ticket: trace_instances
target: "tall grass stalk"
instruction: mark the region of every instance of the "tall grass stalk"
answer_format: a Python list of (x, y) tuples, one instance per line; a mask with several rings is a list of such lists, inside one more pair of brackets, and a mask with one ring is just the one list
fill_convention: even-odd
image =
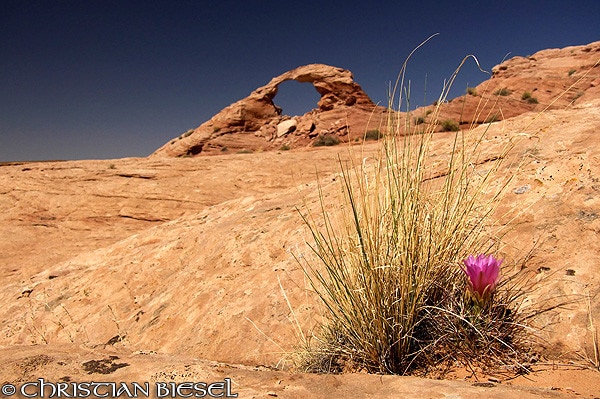
[[(425, 132), (417, 134), (409, 111), (404, 114), (393, 111), (395, 103), (401, 110), (406, 62), (390, 95), (386, 134), (380, 143), (378, 155), (372, 158), (358, 157), (353, 153), (347, 161), (340, 160), (341, 177), (339, 202), (330, 204), (319, 185), (320, 213), (304, 213), (303, 218), (312, 235), (310, 246), (316, 257), (315, 262), (302, 263), (309, 281), (325, 309), (325, 320), (305, 366), (305, 370), (320, 371), (365, 370), (369, 372), (401, 374), (429, 368), (440, 362), (462, 358), (473, 359), (482, 354), (497, 359), (504, 354), (517, 352), (515, 334), (522, 329), (517, 317), (520, 297), (516, 284), (501, 284), (491, 301), (483, 308), (476, 307), (468, 296), (461, 261), (470, 254), (487, 253), (497, 246), (500, 232), (491, 217), (510, 177), (502, 174), (499, 169), (511, 147), (505, 147), (492, 156), (484, 154), (484, 133), (474, 137), (471, 131), (447, 133), (454, 136), (448, 156), (439, 166), (430, 153), (435, 122)], [(463, 61), (444, 88), (437, 103), (442, 105), (455, 78), (467, 57)], [(439, 114), (439, 105), (431, 116), (436, 121)]]

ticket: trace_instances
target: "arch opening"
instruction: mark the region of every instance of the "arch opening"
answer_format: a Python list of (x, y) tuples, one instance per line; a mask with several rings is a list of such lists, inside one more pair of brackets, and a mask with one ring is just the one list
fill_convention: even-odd
[(311, 83), (304, 83), (291, 80), (279, 83), (277, 94), (273, 100), (274, 104), (282, 109), (282, 115), (292, 116), (300, 116), (318, 107), (318, 101), (322, 98)]

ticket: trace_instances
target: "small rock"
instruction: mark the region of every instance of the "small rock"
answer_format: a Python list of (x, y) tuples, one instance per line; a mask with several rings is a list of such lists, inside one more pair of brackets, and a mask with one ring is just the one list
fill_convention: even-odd
[(309, 119), (305, 119), (300, 121), (296, 129), (296, 135), (301, 134), (309, 134), (313, 132), (316, 128), (315, 122)]
[(531, 190), (531, 185), (528, 184), (517, 188), (512, 191), (516, 194), (523, 194), (530, 190)]
[(496, 386), (494, 383), (490, 382), (476, 382), (471, 385), (478, 387), (491, 388), (492, 388)]

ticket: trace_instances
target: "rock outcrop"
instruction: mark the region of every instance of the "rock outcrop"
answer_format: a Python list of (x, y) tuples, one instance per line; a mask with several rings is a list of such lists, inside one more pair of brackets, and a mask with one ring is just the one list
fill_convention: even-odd
[[(341, 141), (354, 141), (361, 138), (368, 130), (383, 129), (387, 109), (375, 105), (355, 81), (350, 71), (322, 64), (311, 64), (294, 69), (274, 78), (266, 85), (255, 90), (247, 97), (225, 108), (208, 121), (165, 144), (151, 155), (177, 157), (279, 149), (284, 146), (290, 148), (308, 146), (321, 135), (335, 135)], [(440, 131), (479, 125), (514, 117), (530, 111), (538, 112), (545, 109), (560, 109), (598, 96), (600, 89), (600, 41), (586, 45), (544, 50), (527, 57), (514, 57), (492, 68), (491, 77), (479, 85), (468, 89), (466, 94), (438, 105), (437, 103), (412, 111), (414, 122), (410, 129), (414, 131), (429, 129)], [(287, 117), (274, 102), (280, 84), (290, 80), (311, 83), (321, 96), (316, 108), (301, 116)]]
[(429, 116), (435, 105), (428, 106), (414, 111), (415, 118), (421, 117), (422, 121), (439, 124), (444, 121), (451, 121), (464, 128), (475, 125), (508, 119), (529, 112), (539, 112), (546, 109), (563, 109), (574, 104), (578, 104), (592, 98), (597, 98), (600, 93), (600, 41), (581, 46), (572, 46), (559, 49), (546, 49), (526, 57), (516, 56), (492, 68), (491, 78), (474, 87), (468, 88), (465, 95), (452, 99), (440, 106), (440, 111), (436, 122)]
[[(379, 119), (371, 117), (374, 112), (380, 115), (386, 110), (374, 104), (368, 96), (354, 80), (351, 72), (341, 68), (320, 64), (311, 64), (294, 69), (272, 79), (267, 85), (257, 88), (247, 97), (234, 103), (197, 128), (165, 144), (152, 155), (159, 156), (191, 156), (221, 153), (227, 151), (246, 151), (277, 149), (283, 145), (292, 146), (306, 145), (318, 135), (335, 134), (343, 140), (348, 140), (365, 133), (369, 119), (373, 121), (373, 128), (377, 128)], [(303, 83), (311, 83), (321, 96), (316, 108), (302, 116), (292, 117), (283, 115), (282, 110), (274, 102), (280, 84), (291, 80)]]

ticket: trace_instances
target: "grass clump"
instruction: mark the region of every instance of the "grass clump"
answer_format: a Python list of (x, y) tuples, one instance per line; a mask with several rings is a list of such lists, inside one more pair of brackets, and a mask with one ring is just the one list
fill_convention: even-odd
[(526, 101), (531, 104), (538, 104), (538, 102), (537, 98), (532, 96), (531, 92), (527, 92), (527, 91), (522, 94), (521, 99)]
[(441, 128), (443, 132), (455, 132), (459, 131), (459, 124), (456, 122), (452, 120), (445, 120), (441, 122)]
[[(319, 186), (320, 210), (318, 218), (311, 212), (302, 216), (312, 235), (310, 246), (316, 258), (302, 263), (311, 286), (324, 308), (324, 319), (314, 341), (305, 343), (302, 366), (304, 371), (335, 372), (361, 370), (374, 373), (403, 374), (426, 370), (459, 360), (468, 364), (494, 362), (516, 357), (520, 348), (522, 327), (519, 310), (521, 294), (512, 280), (506, 278), (498, 284), (495, 292), (484, 301), (475, 301), (469, 292), (462, 262), (468, 255), (492, 252), (495, 244), (491, 218), (500, 194), (508, 182), (495, 186), (501, 179), (499, 167), (508, 149), (492, 158), (481, 155), (482, 137), (470, 137), (462, 133), (455, 133), (451, 154), (439, 164), (428, 155), (435, 127), (434, 123), (422, 134), (402, 134), (410, 119), (402, 120), (390, 111), (386, 137), (382, 140), (379, 154), (367, 162), (367, 158), (351, 156), (349, 161), (341, 161), (340, 196), (334, 203), (326, 203), (326, 197)], [(434, 121), (440, 111), (436, 107)]]
[(478, 95), (477, 94), (476, 88), (474, 87), (467, 87), (467, 94), (474, 96)]
[(316, 140), (312, 143), (314, 147), (327, 146), (334, 146), (339, 144), (340, 142), (339, 138), (335, 135), (331, 134), (323, 134), (318, 136)]
[(371, 141), (375, 141), (381, 139), (383, 136), (379, 129), (375, 129), (366, 131), (364, 136), (364, 140)]
[(494, 94), (500, 96), (507, 96), (513, 93), (512, 92), (512, 91), (507, 88), (500, 88), (502, 89), (498, 89)]

